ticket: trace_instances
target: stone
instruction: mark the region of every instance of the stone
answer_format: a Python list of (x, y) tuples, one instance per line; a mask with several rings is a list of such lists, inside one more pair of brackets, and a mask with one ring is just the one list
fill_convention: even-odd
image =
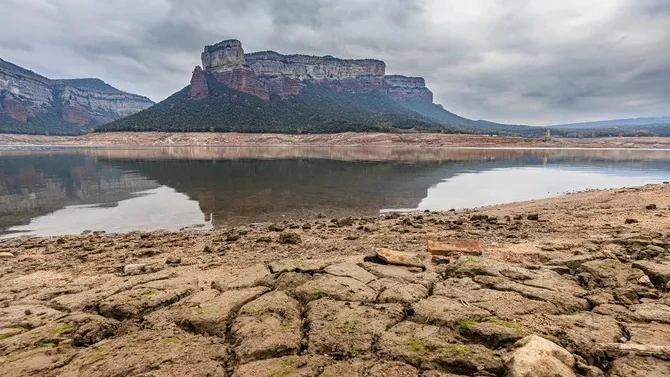
[[(360, 359), (354, 359), (346, 361), (342, 361), (325, 367), (320, 377), (334, 377), (338, 376), (355, 377), (419, 377), (419, 371), (415, 368), (405, 363), (394, 361), (384, 361)], [(426, 376), (425, 372), (422, 376)]]
[(409, 268), (403, 266), (391, 265), (383, 265), (381, 264), (365, 262), (359, 265), (379, 278), (387, 278), (410, 283), (420, 284), (429, 289), (433, 286), (433, 284), (441, 279), (440, 275), (432, 271), (425, 271), (419, 272), (413, 271)]
[(341, 357), (349, 357), (370, 352), (374, 341), (388, 328), (403, 319), (403, 306), (395, 304), (365, 305), (355, 303), (334, 301), (329, 299), (322, 299), (308, 303), (307, 315), (310, 325), (308, 352), (316, 354), (323, 354)]
[(668, 361), (657, 359), (653, 357), (624, 356), (613, 361), (610, 366), (608, 376), (613, 377), (670, 377), (670, 368), (668, 368)]
[(626, 218), (624, 222), (626, 224), (634, 224), (640, 222), (636, 219), (630, 218)]
[(394, 303), (411, 304), (427, 297), (429, 292), (427, 288), (424, 285), (391, 279), (386, 278), (382, 278), (368, 284), (371, 287), (380, 292), (376, 300), (381, 303)]
[(604, 259), (602, 260), (597, 260), (584, 263), (580, 266), (579, 271), (589, 273), (596, 285), (603, 288), (618, 288), (625, 287), (630, 284), (637, 285), (637, 280), (645, 274), (641, 270), (634, 268), (615, 259)]
[(294, 294), (304, 302), (307, 302), (327, 297), (337, 300), (348, 301), (373, 302), (376, 298), (377, 294), (374, 290), (358, 280), (352, 278), (321, 274), (317, 276), (313, 279), (301, 285), (294, 290)]
[(322, 271), (328, 266), (327, 262), (320, 260), (302, 260), (282, 259), (284, 260), (270, 262), (269, 265), (270, 270), (272, 273), (279, 274), (287, 272), (302, 272), (311, 273), (315, 272)]
[(302, 340), (301, 305), (281, 291), (275, 291), (264, 295), (244, 305), (239, 311), (232, 324), (231, 331), (232, 335), (235, 340), (235, 352), (240, 362), (244, 363), (255, 360), (288, 355), (297, 352)]
[(0, 252), (0, 259), (6, 259), (13, 258), (14, 256), (14, 254), (10, 252)]
[(531, 335), (518, 341), (515, 345), (516, 349), (505, 363), (506, 376), (511, 377), (576, 377), (572, 368), (574, 364), (574, 359), (571, 353), (547, 339), (535, 335)]
[[(193, 335), (178, 330), (174, 333), (167, 334), (152, 330), (141, 330), (127, 333), (82, 349), (67, 363), (57, 372), (58, 376), (69, 377), (106, 375), (115, 376), (128, 376), (142, 374), (147, 371), (154, 376), (187, 376), (202, 377), (227, 375), (220, 362), (228, 358), (227, 352), (216, 339)], [(130, 345), (141, 345), (141, 351), (136, 347)]]
[(324, 368), (328, 365), (332, 363), (331, 359), (325, 356), (317, 355), (311, 355), (309, 356), (288, 356), (251, 362), (237, 367), (231, 377), (249, 377), (253, 376), (266, 377), (278, 377), (282, 376), (301, 377), (308, 377), (319, 376)]
[(480, 255), (482, 254), (480, 242), (471, 239), (449, 238), (451, 239), (433, 240), (427, 240), (427, 251), (432, 255), (448, 256), (452, 254), (459, 254)]
[(285, 230), (286, 229), (286, 225), (282, 223), (272, 223), (268, 228), (269, 231), (281, 232)]
[(394, 251), (386, 248), (377, 248), (376, 251), (376, 256), (383, 261), (389, 264), (394, 265), (404, 266), (425, 268), (424, 264), (416, 255)]
[(169, 265), (176, 265), (181, 263), (181, 258), (180, 258), (176, 256), (169, 256), (166, 260), (166, 262), (165, 263)]
[(266, 278), (270, 277), (271, 273), (267, 267), (263, 264), (257, 264), (246, 268), (233, 270), (227, 267), (218, 270), (214, 273), (209, 273), (213, 280), (212, 287), (221, 291), (242, 288), (246, 288), (261, 285), (265, 285)]
[(534, 221), (538, 221), (539, 219), (539, 214), (529, 214), (527, 217), (528, 220)]
[(294, 232), (282, 232), (279, 236), (279, 243), (282, 244), (298, 244), (302, 242), (301, 236), (298, 234)]
[(657, 263), (649, 261), (637, 261), (632, 264), (632, 267), (642, 270), (648, 277), (654, 285), (658, 288), (664, 288), (667, 283), (670, 282), (670, 263)]
[(645, 208), (648, 210), (655, 210), (657, 209), (657, 205), (655, 204), (648, 204)]
[(426, 369), (434, 369), (437, 365), (440, 370), (468, 375), (485, 375), (489, 373), (493, 375), (501, 375), (503, 367), (502, 362), (496, 353), (481, 345), (462, 344), (457, 341), (458, 335), (452, 330), (444, 328), (405, 321), (394, 326), (383, 334), (379, 340), (378, 353), (382, 358), (390, 358), (403, 361), (416, 367)]
[(546, 265), (557, 266), (566, 266), (571, 270), (575, 270), (579, 268), (582, 264), (594, 260), (603, 259), (603, 257), (597, 254), (584, 254), (562, 259), (553, 259), (546, 263)]
[(430, 324), (450, 327), (456, 329), (462, 321), (480, 321), (493, 314), (488, 311), (466, 303), (461, 301), (440, 296), (432, 296), (415, 303), (412, 307), (414, 310), (413, 320), (420, 323)]
[(350, 277), (360, 281), (365, 284), (367, 284), (376, 279), (377, 277), (354, 263), (349, 262), (340, 263), (331, 265), (325, 268), (325, 272), (335, 276)]
[(137, 275), (142, 274), (146, 272), (146, 264), (131, 264), (124, 266), (123, 271), (124, 275)]
[(524, 337), (530, 335), (529, 331), (522, 323), (503, 321), (491, 316), (483, 322), (463, 321), (459, 323), (459, 330), (460, 334), (476, 342), (491, 348), (496, 349), (509, 346)]
[(267, 292), (269, 288), (261, 287), (255, 287), (223, 292), (213, 289), (198, 292), (179, 302), (167, 311), (154, 312), (150, 318), (150, 322), (161, 323), (163, 318), (195, 333), (221, 337), (225, 337), (227, 323), (234, 313), (248, 302)]
[(641, 285), (649, 287), (649, 286), (653, 287), (653, 285), (649, 277), (650, 276), (644, 275), (638, 279), (638, 283)]
[(385, 80), (387, 87), (387, 92), (389, 96), (396, 100), (403, 101), (416, 102), (433, 103), (433, 93), (426, 87), (424, 78), (420, 77), (410, 77), (399, 75), (386, 75)]

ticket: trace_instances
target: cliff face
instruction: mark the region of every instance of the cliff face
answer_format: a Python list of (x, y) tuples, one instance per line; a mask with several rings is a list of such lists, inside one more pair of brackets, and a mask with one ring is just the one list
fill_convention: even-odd
[(410, 77), (399, 75), (386, 75), (385, 79), (387, 86), (387, 93), (393, 98), (400, 101), (433, 103), (433, 93), (426, 87), (425, 80), (421, 77)]
[[(284, 97), (301, 94), (306, 82), (328, 86), (339, 92), (344, 91), (354, 93), (368, 93), (375, 91), (386, 92), (385, 71), (385, 63), (379, 60), (369, 59), (352, 60), (335, 58), (331, 56), (318, 57), (303, 55), (284, 55), (270, 51), (245, 54), (240, 40), (227, 40), (210, 46), (206, 46), (201, 56), (203, 70), (231, 88), (245, 92), (267, 100), (272, 93)], [(198, 98), (191, 93), (191, 98)], [(196, 75), (194, 70), (194, 80)]]
[(50, 132), (48, 124), (61, 123), (58, 132), (62, 132), (70, 125), (72, 133), (81, 132), (82, 128), (106, 123), (135, 113), (152, 105), (152, 101), (145, 97), (120, 91), (97, 79), (76, 79), (52, 80), (0, 59), (0, 114), (8, 117), (0, 117), (0, 131), (8, 132), (29, 131), (40, 133)]

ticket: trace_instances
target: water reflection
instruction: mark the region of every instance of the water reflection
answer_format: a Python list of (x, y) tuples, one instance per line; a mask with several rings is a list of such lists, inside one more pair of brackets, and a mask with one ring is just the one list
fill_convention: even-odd
[(573, 190), (656, 183), (667, 179), (670, 168), (670, 151), (592, 150), (496, 150), (408, 148), (180, 148), (58, 150), (0, 152), (0, 232), (25, 232), (33, 234), (78, 233), (85, 229), (116, 231), (164, 228), (174, 229), (193, 224), (244, 224), (249, 222), (309, 218), (322, 214), (331, 217), (376, 215), (382, 211), (396, 209), (443, 209), (469, 207), (545, 197)]

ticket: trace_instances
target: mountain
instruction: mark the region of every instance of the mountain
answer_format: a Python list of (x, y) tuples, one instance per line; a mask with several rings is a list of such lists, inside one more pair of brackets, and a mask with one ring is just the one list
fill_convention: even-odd
[(0, 59), (0, 132), (5, 133), (54, 134), (74, 135), (88, 132), (89, 129), (135, 113), (150, 106), (154, 103), (145, 97), (121, 91), (107, 84), (101, 80), (92, 78), (52, 80), (6, 61)]
[(202, 66), (196, 66), (189, 85), (155, 106), (123, 119), (98, 127), (99, 131), (185, 131), (315, 133), (329, 133), (351, 131), (391, 131), (395, 130), (414, 131), (485, 133), (530, 136), (543, 136), (547, 130), (528, 126), (501, 125), (490, 122), (469, 120), (446, 111), (439, 105), (433, 104), (433, 94), (427, 87), (423, 78), (398, 75), (387, 75), (384, 61), (373, 59), (342, 59), (331, 56), (285, 55), (272, 51), (245, 53), (239, 40), (228, 40), (205, 47), (201, 55)]
[(583, 129), (621, 127), (628, 127), (637, 128), (641, 126), (664, 125), (670, 125), (670, 117), (647, 117), (643, 118), (638, 118), (620, 119), (601, 121), (588, 122), (564, 124), (548, 126), (553, 128), (574, 129)]

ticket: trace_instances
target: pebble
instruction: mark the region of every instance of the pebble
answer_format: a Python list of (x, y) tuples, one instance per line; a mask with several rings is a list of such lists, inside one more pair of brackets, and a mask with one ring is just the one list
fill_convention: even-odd
[(0, 252), (0, 259), (4, 259), (13, 258), (14, 256), (15, 255), (10, 252)]
[(126, 275), (138, 275), (144, 273), (146, 266), (145, 264), (131, 264), (124, 266), (123, 273)]
[(653, 285), (649, 277), (650, 276), (644, 275), (638, 279), (638, 283), (641, 285), (648, 286), (653, 286)]
[(648, 210), (653, 210), (657, 209), (657, 205), (655, 204), (650, 204), (645, 207)]
[(165, 263), (169, 265), (172, 264), (180, 264), (181, 262), (181, 258), (174, 256), (169, 256), (166, 260), (166, 262)]

